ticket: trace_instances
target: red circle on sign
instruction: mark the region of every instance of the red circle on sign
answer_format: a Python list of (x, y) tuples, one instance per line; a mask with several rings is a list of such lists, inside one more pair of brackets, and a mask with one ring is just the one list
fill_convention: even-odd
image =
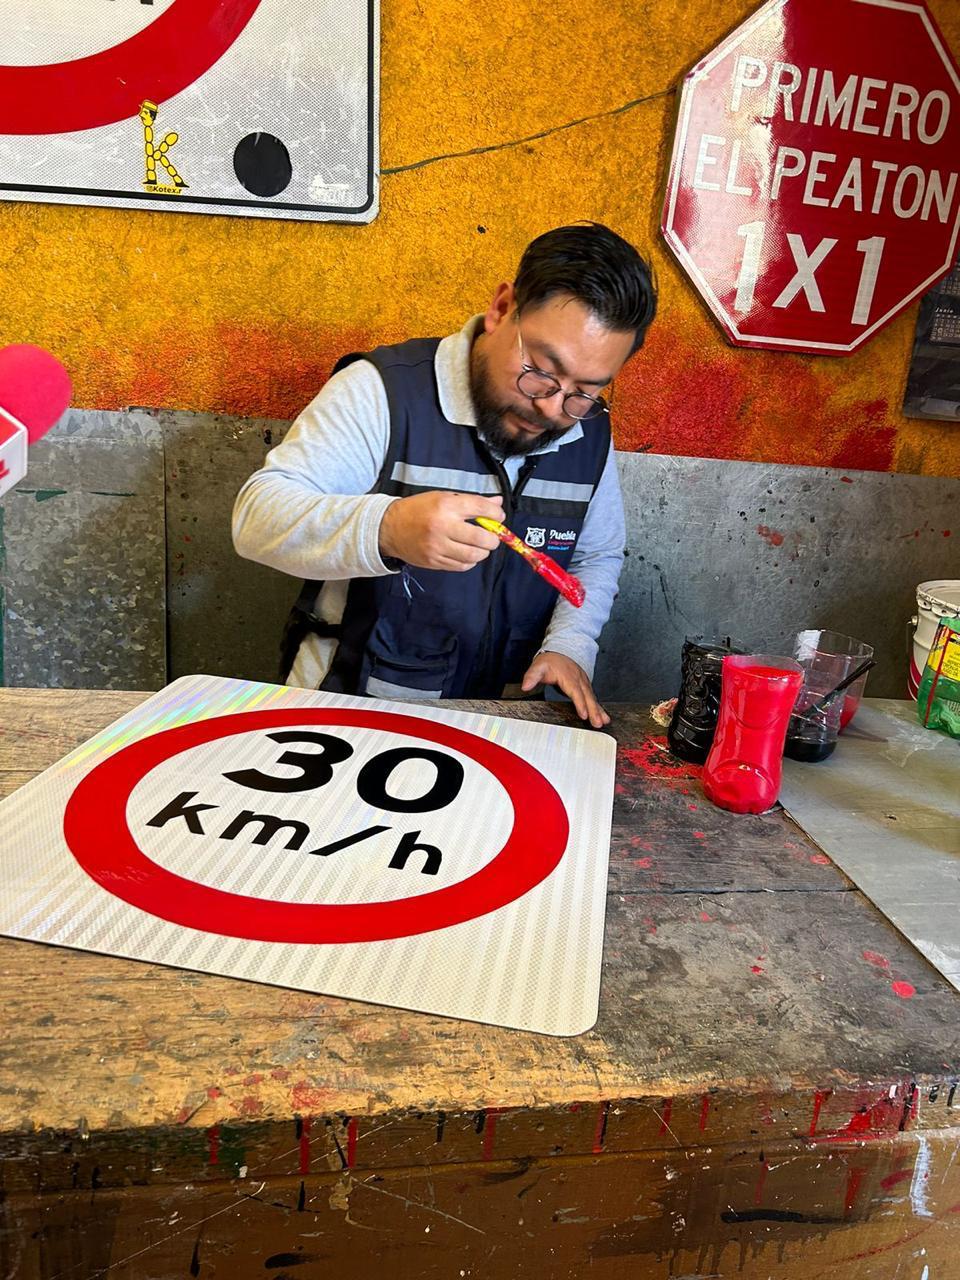
[(232, 46), (259, 6), (259, 0), (176, 0), (167, 10), (137, 34), (112, 47), (89, 56), (51, 65), (0, 65), (0, 134), (31, 135), (75, 132), (99, 127), (137, 116), (143, 100), (164, 103), (198, 79)]
[[(550, 783), (533, 767), (502, 746), (448, 725), (393, 713), (339, 708), (251, 712), (212, 718), (154, 734), (127, 747), (94, 768), (72, 793), (64, 815), (64, 838), (80, 866), (105, 890), (136, 908), (176, 924), (201, 931), (252, 940), (291, 943), (333, 943), (377, 941), (428, 932), (468, 921), (510, 904), (540, 884), (558, 865), (566, 847), (570, 827), (563, 801)], [(514, 825), (503, 848), (481, 869), (455, 885), (403, 899), (368, 903), (325, 904), (280, 902), (222, 891), (179, 876), (149, 859), (135, 842), (126, 822), (126, 805), (135, 786), (155, 767), (186, 750), (215, 740), (259, 729), (284, 728), (299, 725), (345, 726), (377, 729), (432, 742), (464, 754), (492, 774), (506, 790), (514, 807)]]

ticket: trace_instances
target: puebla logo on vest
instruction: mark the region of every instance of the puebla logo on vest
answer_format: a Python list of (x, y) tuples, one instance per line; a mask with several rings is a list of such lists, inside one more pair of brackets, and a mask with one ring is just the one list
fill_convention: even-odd
[(539, 548), (545, 545), (546, 539), (546, 529), (531, 527), (527, 531), (524, 540), (527, 545), (533, 548)]
[(547, 543), (547, 551), (560, 551), (569, 550), (575, 542), (577, 536), (575, 530), (558, 530), (550, 528)]

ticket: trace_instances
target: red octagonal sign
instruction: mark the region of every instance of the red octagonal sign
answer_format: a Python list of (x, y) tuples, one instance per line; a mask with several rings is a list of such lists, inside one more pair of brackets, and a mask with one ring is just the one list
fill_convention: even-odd
[(663, 235), (735, 345), (839, 354), (851, 353), (953, 266), (960, 217), (960, 74), (922, 0), (770, 0), (685, 77), (662, 224)]

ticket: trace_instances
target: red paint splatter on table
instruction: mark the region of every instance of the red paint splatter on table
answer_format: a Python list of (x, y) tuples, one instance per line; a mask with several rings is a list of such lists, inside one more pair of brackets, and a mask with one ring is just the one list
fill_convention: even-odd
[(712, 922), (715, 918), (711, 916), (705, 911), (701, 911), (699, 914), (699, 919), (705, 923)]
[(645, 857), (633, 860), (633, 866), (643, 869), (648, 869), (652, 866), (653, 860), (649, 855)]
[(844, 1216), (848, 1217), (853, 1208), (859, 1188), (863, 1179), (865, 1170), (858, 1167), (852, 1167), (849, 1171), (847, 1181), (844, 1203)]
[(779, 531), (771, 528), (765, 525), (758, 525), (756, 530), (759, 536), (768, 541), (772, 546), (776, 547), (782, 545), (784, 541), (784, 535)]
[(912, 1178), (913, 1170), (911, 1168), (897, 1170), (883, 1178), (880, 1183), (881, 1187), (886, 1190), (890, 1189), (901, 1182)]
[(831, 865), (831, 861), (829, 857), (823, 854), (814, 854), (809, 857), (810, 862), (817, 865)]
[(762, 966), (755, 964), (751, 966), (751, 972), (757, 975), (761, 975), (764, 971)]
[(651, 917), (643, 917), (643, 923), (646, 925), (648, 933), (653, 934), (657, 934), (657, 925)]
[(916, 990), (914, 986), (908, 982), (902, 980), (898, 980), (891, 983), (891, 988), (895, 995), (903, 999), (910, 999), (916, 994)]
[(336, 1091), (330, 1088), (319, 1088), (311, 1085), (305, 1081), (299, 1081), (291, 1088), (291, 1111), (297, 1114), (321, 1114), (329, 1110), (336, 1096)]
[(593, 1143), (593, 1154), (600, 1154), (604, 1151), (610, 1101), (600, 1103), (597, 1119)]
[(809, 1132), (810, 1136), (815, 1136), (820, 1114), (823, 1104), (832, 1094), (832, 1090), (816, 1090), (814, 1097), (814, 1101), (812, 1118)]
[(811, 1128), (811, 1137), (816, 1136), (819, 1142), (848, 1142), (852, 1137), (864, 1141), (888, 1138), (906, 1126), (902, 1119), (904, 1107), (896, 1092), (892, 1096), (885, 1091), (872, 1105), (859, 1108), (845, 1125), (840, 1128), (817, 1134)]
[(842, 483), (851, 484), (853, 483), (852, 477), (847, 476), (843, 476), (840, 478)]
[(220, 1129), (219, 1125), (213, 1125), (206, 1132), (208, 1144), (209, 1158), (209, 1165), (218, 1165), (218, 1160)]
[(669, 1123), (672, 1115), (673, 1097), (664, 1099), (662, 1113), (660, 1117), (660, 1122), (659, 1135), (661, 1136), (669, 1131)]
[(888, 959), (881, 954), (867, 950), (862, 951), (863, 958), (876, 967), (884, 969), (889, 969), (890, 963)]
[(649, 777), (666, 780), (672, 780), (698, 778), (702, 777), (702, 766), (693, 765), (679, 760), (669, 752), (665, 736), (649, 737), (638, 747), (624, 748), (622, 753), (625, 760)]

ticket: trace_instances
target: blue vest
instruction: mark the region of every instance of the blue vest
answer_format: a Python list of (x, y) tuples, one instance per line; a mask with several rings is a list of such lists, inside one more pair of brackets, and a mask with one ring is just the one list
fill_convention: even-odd
[[(507, 686), (518, 684), (541, 644), (558, 595), (518, 554), (501, 545), (488, 558), (464, 573), (405, 567), (399, 574), (350, 582), (334, 663), (320, 687), (324, 690), (387, 697), (499, 698)], [(583, 438), (541, 455), (527, 457), (513, 489), (503, 467), (470, 426), (450, 422), (441, 410), (435, 372), (436, 339), (416, 339), (340, 359), (337, 370), (362, 357), (374, 364), (384, 382), (390, 414), (390, 437), (386, 459), (372, 491), (402, 497), (435, 489), (503, 496), (506, 525), (530, 545), (546, 552), (565, 568), (569, 563), (610, 449), (609, 423), (607, 417), (585, 424)]]

